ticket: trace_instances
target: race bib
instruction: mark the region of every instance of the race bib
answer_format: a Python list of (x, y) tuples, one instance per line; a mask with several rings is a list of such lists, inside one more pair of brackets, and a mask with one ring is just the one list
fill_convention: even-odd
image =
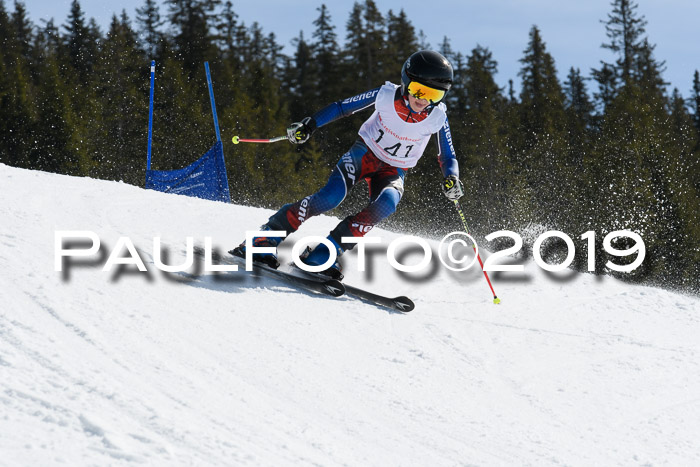
[(409, 168), (414, 167), (422, 156), (426, 146), (431, 136), (439, 131), (446, 121), (445, 105), (441, 103), (435, 107), (427, 118), (420, 122), (408, 123), (398, 116), (394, 106), (394, 97), (398, 86), (388, 82), (380, 88), (375, 105), (375, 111), (363, 124), (359, 130), (359, 134), (367, 145), (379, 159), (395, 167)]

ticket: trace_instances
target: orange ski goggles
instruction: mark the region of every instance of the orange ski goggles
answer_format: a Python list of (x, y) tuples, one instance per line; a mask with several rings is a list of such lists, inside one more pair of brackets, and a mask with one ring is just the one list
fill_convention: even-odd
[(409, 84), (407, 89), (409, 94), (418, 99), (425, 99), (429, 101), (434, 104), (442, 100), (445, 95), (446, 91), (441, 90), (430, 87), (415, 81), (411, 81)]

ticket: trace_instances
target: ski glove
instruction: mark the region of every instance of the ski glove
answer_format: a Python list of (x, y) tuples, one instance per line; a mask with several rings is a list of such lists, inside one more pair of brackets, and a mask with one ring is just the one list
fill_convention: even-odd
[(444, 179), (442, 187), (444, 195), (451, 201), (456, 201), (464, 195), (464, 187), (462, 183), (457, 176), (453, 175), (449, 175)]
[(287, 136), (290, 142), (294, 144), (302, 144), (308, 141), (311, 136), (316, 129), (316, 121), (311, 117), (305, 117), (302, 121), (291, 124), (287, 131)]

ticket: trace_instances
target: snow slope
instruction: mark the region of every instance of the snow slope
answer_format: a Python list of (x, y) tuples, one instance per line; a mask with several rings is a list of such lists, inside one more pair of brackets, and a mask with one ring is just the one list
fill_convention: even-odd
[[(458, 465), (700, 465), (700, 299), (619, 282), (614, 279), (567, 273), (548, 276), (529, 263), (524, 274), (493, 277), (502, 305), (493, 305), (487, 285), (478, 269), (460, 275), (444, 271), (407, 277), (390, 268), (378, 253), (368, 274), (356, 272), (356, 253), (347, 255), (348, 282), (415, 299), (417, 309), (409, 314), (394, 313), (347, 298), (334, 299), (301, 292), (269, 279), (253, 280), (242, 274), (166, 274), (153, 268), (153, 237), (161, 236), (174, 264), (185, 259), (185, 238), (192, 235), (199, 246), (208, 235), (221, 250), (232, 247), (269, 217), (269, 211), (147, 191), (129, 185), (22, 170), (0, 165), (0, 465)], [(56, 230), (90, 230), (100, 235), (102, 254), (69, 268), (67, 274), (54, 271), (54, 234)], [(141, 274), (131, 267), (115, 272), (102, 272), (102, 265), (121, 235), (132, 239), (150, 272)], [(305, 223), (303, 235), (325, 235), (337, 220), (322, 216)], [(399, 235), (376, 229), (370, 235), (381, 237), (385, 245)], [(289, 259), (289, 245), (280, 254)]]

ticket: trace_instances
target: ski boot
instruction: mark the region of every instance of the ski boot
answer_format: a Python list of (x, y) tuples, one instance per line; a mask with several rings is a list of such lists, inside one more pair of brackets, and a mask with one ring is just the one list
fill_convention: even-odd
[[(276, 253), (254, 253), (252, 257), (253, 261), (267, 266), (273, 269), (277, 269), (280, 265)], [(282, 237), (254, 237), (252, 243), (253, 247), (276, 247), (281, 243), (284, 238)], [(246, 257), (246, 247), (245, 241), (237, 247), (229, 251), (230, 254), (245, 259)], [(260, 231), (267, 231), (274, 230), (268, 225), (266, 224), (260, 227)]]
[[(309, 247), (300, 255), (300, 259), (307, 265), (312, 266), (318, 266), (326, 263), (330, 256), (330, 252), (328, 248), (324, 243), (320, 243), (313, 250)], [(342, 268), (338, 258), (342, 255), (344, 251), (342, 247), (334, 240), (332, 236), (329, 236), (328, 239), (334, 246), (336, 250), (336, 261), (326, 270), (318, 272), (304, 272), (307, 274), (333, 279), (340, 281), (343, 279)]]

